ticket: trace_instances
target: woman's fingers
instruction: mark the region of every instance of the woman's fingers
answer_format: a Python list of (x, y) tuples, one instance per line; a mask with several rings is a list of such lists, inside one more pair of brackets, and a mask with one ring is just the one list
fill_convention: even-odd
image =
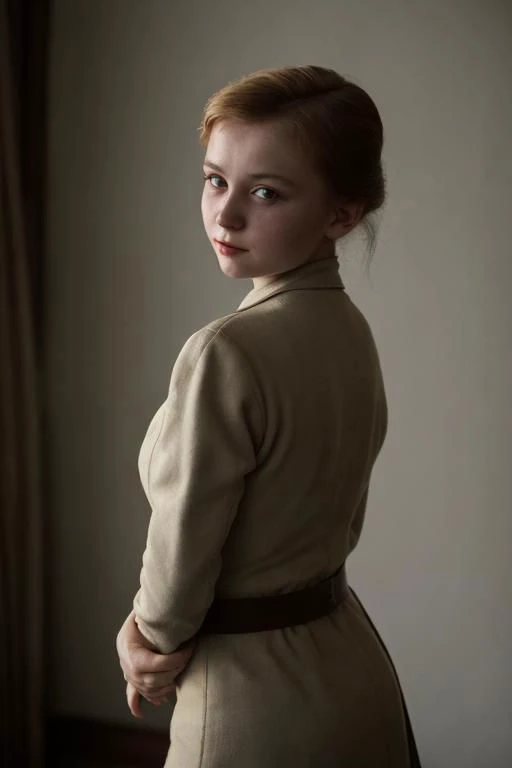
[(175, 691), (175, 687), (174, 687), (161, 690), (150, 696), (144, 696), (145, 699), (155, 706), (159, 706), (169, 701), (172, 695)]
[(181, 672), (189, 661), (179, 658), (175, 659), (171, 658), (164, 663), (159, 664), (155, 664), (149, 670), (147, 665), (142, 665), (138, 663), (138, 659), (134, 657), (131, 662), (132, 673), (134, 673), (139, 677), (144, 680), (147, 685), (151, 685), (165, 677), (172, 678)]
[(171, 684), (156, 690), (150, 694), (151, 699), (160, 700), (167, 699), (170, 695), (175, 693), (176, 689), (176, 684)]
[(149, 675), (170, 672), (178, 673), (177, 671), (183, 669), (189, 661), (192, 654), (192, 650), (179, 651), (169, 654), (163, 654), (155, 653), (140, 646), (135, 648), (129, 648), (128, 652), (124, 658), (133, 668), (139, 675), (144, 674)]
[[(127, 684), (126, 693), (128, 705), (133, 716), (139, 719), (143, 717), (141, 705), (142, 692), (138, 691), (129, 681)], [(174, 693), (176, 686), (172, 685), (158, 690), (152, 696), (144, 695), (144, 699), (153, 705), (158, 706), (169, 701), (170, 695)]]
[(141, 656), (137, 653), (132, 653), (129, 659), (129, 663), (120, 662), (125, 677), (144, 697), (153, 696), (156, 692), (164, 687), (173, 685), (175, 680), (183, 671), (187, 665), (189, 657), (184, 659), (182, 655), (173, 659), (167, 659), (165, 667), (162, 671), (145, 672), (146, 665), (140, 665), (139, 663)]
[(161, 655), (155, 654), (156, 658), (151, 660), (153, 667), (149, 671), (157, 672), (175, 669), (175, 671), (183, 669), (189, 662), (193, 653), (193, 648), (189, 648), (189, 649), (177, 651), (167, 655)]
[(176, 687), (174, 674), (166, 673), (162, 673), (159, 675), (154, 675), (138, 677), (137, 675), (125, 674), (125, 679), (129, 682), (146, 698), (157, 696), (163, 691), (172, 692)]
[(175, 670), (157, 673), (146, 673), (141, 670), (137, 663), (136, 658), (128, 663), (121, 662), (121, 668), (126, 680), (131, 681), (138, 690), (145, 689), (149, 691), (157, 687), (161, 687), (164, 685), (173, 681), (176, 674)]
[(141, 646), (134, 647), (123, 647), (119, 657), (120, 665), (124, 673), (131, 677), (137, 677), (139, 680), (146, 679), (150, 686), (160, 675), (165, 674), (171, 677), (175, 676), (181, 672), (189, 662), (192, 654), (192, 650), (180, 651), (167, 655), (155, 653)]
[(143, 717), (141, 709), (140, 694), (130, 682), (127, 682), (126, 694), (128, 706), (133, 716), (139, 719)]

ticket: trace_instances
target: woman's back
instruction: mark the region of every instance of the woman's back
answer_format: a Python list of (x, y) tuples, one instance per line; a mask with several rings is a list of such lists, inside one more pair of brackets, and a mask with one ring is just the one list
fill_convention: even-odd
[(223, 566), (217, 591), (226, 596), (278, 593), (300, 588), (328, 576), (340, 566), (357, 541), (361, 527), (372, 466), (382, 444), (387, 422), (386, 402), (377, 352), (366, 320), (343, 290), (335, 257), (301, 267), (263, 292), (252, 290), (237, 313), (207, 326), (220, 331), (241, 353), (250, 368), (263, 417), (261, 443), (257, 445), (257, 468), (247, 477), (243, 497), (223, 553)]

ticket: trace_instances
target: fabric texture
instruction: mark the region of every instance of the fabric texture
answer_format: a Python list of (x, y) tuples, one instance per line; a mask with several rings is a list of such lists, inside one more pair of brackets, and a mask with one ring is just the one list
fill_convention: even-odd
[[(187, 340), (174, 365), (167, 397), (150, 424), (140, 452), (138, 470), (152, 511), (139, 588), (133, 604), (141, 631), (164, 653), (170, 652), (198, 633), (213, 597), (245, 597), (284, 593), (317, 583), (338, 569), (358, 543), (364, 519), (372, 470), (387, 430), (387, 405), (379, 358), (369, 324), (344, 290), (335, 256), (299, 266), (265, 287), (251, 290), (235, 311), (204, 326)], [(179, 679), (166, 768), (280, 768), (286, 764), (299, 768), (406, 768), (410, 765), (404, 715), (398, 682), (390, 662), (358, 600), (352, 594), (335, 612), (307, 624), (259, 633), (199, 636), (191, 662)]]

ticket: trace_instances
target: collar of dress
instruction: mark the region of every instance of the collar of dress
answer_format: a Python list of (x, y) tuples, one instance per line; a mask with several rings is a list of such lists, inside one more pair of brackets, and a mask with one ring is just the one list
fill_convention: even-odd
[(277, 276), (271, 283), (261, 287), (252, 289), (244, 298), (239, 306), (238, 311), (247, 309), (280, 293), (291, 290), (311, 289), (323, 288), (330, 289), (334, 288), (345, 289), (339, 273), (339, 263), (336, 256), (330, 256), (313, 262), (309, 262)]

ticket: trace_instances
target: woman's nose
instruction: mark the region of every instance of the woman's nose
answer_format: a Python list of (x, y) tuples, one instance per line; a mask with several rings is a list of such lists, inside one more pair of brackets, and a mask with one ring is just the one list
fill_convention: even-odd
[(216, 222), (220, 227), (229, 228), (234, 228), (238, 229), (242, 227), (244, 222), (243, 214), (239, 206), (233, 198), (230, 199), (226, 199), (219, 209), (216, 216)]

